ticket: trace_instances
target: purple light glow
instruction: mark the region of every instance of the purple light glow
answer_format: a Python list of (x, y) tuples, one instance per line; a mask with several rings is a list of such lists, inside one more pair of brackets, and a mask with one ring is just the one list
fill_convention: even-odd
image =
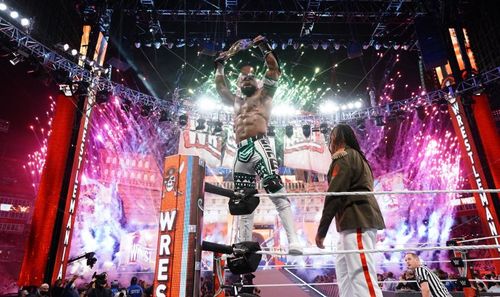
[[(126, 113), (115, 101), (95, 107), (92, 115), (80, 191), (80, 195), (70, 255), (74, 257), (90, 251), (95, 251), (98, 261), (93, 270), (108, 272), (109, 278), (127, 282), (132, 274), (138, 274), (142, 280), (152, 281), (156, 247), (157, 219), (161, 187), (161, 174), (163, 157), (177, 152), (179, 133), (169, 122), (158, 122), (159, 114), (153, 112), (148, 116), (142, 116), (139, 108), (131, 107)], [(364, 132), (358, 131), (359, 138), (376, 176), (376, 190), (405, 190), (460, 189), (463, 182), (460, 169), (460, 151), (447, 113), (428, 106), (421, 112), (414, 110), (382, 127), (378, 127), (371, 121), (366, 120)], [(388, 227), (381, 235), (379, 247), (416, 246), (423, 243), (431, 245), (445, 244), (453, 221), (453, 211), (450, 201), (455, 195), (440, 195), (409, 196), (389, 195), (378, 197)], [(224, 217), (221, 221), (204, 227), (205, 239), (227, 243), (229, 227)], [(402, 257), (400, 253), (379, 255), (380, 270), (400, 270)], [(91, 272), (84, 262), (78, 262), (68, 266), (68, 274), (76, 273), (90, 277)], [(309, 262), (316, 267), (333, 262), (331, 257), (313, 257)], [(447, 259), (447, 253), (423, 253), (425, 260)], [(38, 161), (32, 160), (26, 167), (35, 174), (40, 172)], [(305, 229), (300, 229), (301, 238), (310, 238)], [(327, 244), (335, 240), (334, 232), (327, 237)], [(205, 269), (212, 265), (208, 259), (202, 264)], [(35, 154), (38, 159), (44, 159), (44, 155)], [(206, 208), (213, 207), (207, 203)]]

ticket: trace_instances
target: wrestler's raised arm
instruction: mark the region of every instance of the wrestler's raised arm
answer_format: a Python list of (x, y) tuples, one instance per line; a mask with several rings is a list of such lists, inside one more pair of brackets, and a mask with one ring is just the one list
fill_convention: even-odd
[(263, 36), (260, 35), (253, 39), (253, 43), (260, 49), (264, 57), (267, 68), (263, 83), (263, 93), (269, 97), (273, 97), (276, 91), (277, 87), (278, 80), (281, 74), (281, 71), (279, 66), (279, 62), (276, 55), (267, 41)]
[(232, 106), (234, 104), (235, 96), (229, 89), (226, 84), (224, 72), (224, 63), (227, 58), (225, 52), (222, 52), (219, 56), (215, 61), (216, 72), (215, 77), (216, 90), (222, 99), (224, 103)]

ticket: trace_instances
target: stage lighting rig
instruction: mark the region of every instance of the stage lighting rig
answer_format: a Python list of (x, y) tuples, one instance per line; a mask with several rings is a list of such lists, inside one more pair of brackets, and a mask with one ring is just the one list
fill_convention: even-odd
[(188, 118), (187, 114), (183, 114), (179, 116), (178, 122), (181, 127), (185, 127), (186, 126), (188, 122)]
[(285, 133), (288, 138), (291, 138), (293, 135), (293, 126), (289, 125), (288, 124), (285, 128)]
[(86, 265), (90, 267), (91, 268), (93, 268), (94, 264), (97, 262), (97, 258), (95, 256), (95, 252), (89, 252), (84, 254), (68, 260), (67, 264), (68, 264), (84, 259), (86, 259)]
[(213, 136), (214, 135), (220, 134), (223, 130), (223, 123), (220, 121), (216, 121), (215, 123), (214, 121), (214, 126), (212, 132)]
[(275, 135), (275, 127), (271, 125), (268, 128), (267, 135), (270, 137), (274, 137)]
[(311, 134), (311, 125), (307, 124), (302, 126), (302, 131), (305, 138), (309, 138)]

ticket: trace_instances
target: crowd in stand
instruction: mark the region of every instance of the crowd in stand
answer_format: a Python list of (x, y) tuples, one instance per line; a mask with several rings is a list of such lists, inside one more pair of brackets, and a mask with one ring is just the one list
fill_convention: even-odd
[[(415, 279), (415, 276), (412, 270), (405, 270), (397, 280), (392, 272), (377, 275), (379, 285), (383, 291), (420, 291)], [(500, 275), (496, 275), (494, 272), (483, 274), (476, 271), (472, 274), (475, 281), (471, 281), (471, 287), (480, 292), (491, 292), (500, 293)], [(458, 286), (456, 282), (451, 280), (455, 280), (460, 276), (456, 275), (451, 275), (440, 269), (436, 269), (435, 272), (439, 278), (443, 280), (445, 287), (451, 292), (464, 290), (461, 286)], [(325, 274), (318, 275), (313, 279), (313, 283), (322, 283), (327, 284), (336, 282), (335, 274), (333, 271)], [(336, 285), (324, 286), (319, 286), (315, 287), (325, 293), (334, 293), (337, 286)], [(332, 296), (337, 296), (333, 294)]]
[[(58, 280), (51, 286), (45, 283), (36, 288), (24, 288), (19, 291), (19, 297), (152, 297), (152, 285), (140, 280), (135, 276), (131, 278), (130, 284), (126, 286), (115, 280), (108, 282), (106, 274), (104, 273), (94, 277), (90, 283), (78, 283), (78, 277), (76, 276), (66, 280)], [(377, 275), (378, 279), (379, 285), (383, 291), (419, 291), (419, 288), (415, 280), (415, 276), (412, 270), (405, 270), (397, 280), (392, 272)], [(493, 272), (481, 274), (475, 270), (472, 277), (475, 281), (471, 282), (472, 287), (479, 292), (491, 292), (500, 293), (500, 275), (497, 275)], [(311, 282), (321, 284), (330, 284), (332, 285), (318, 285), (316, 288), (329, 296), (338, 296), (338, 289), (337, 285), (332, 284), (336, 282), (334, 270), (327, 270), (326, 273), (317, 275)], [(456, 280), (459, 275), (451, 275), (440, 269), (434, 271), (444, 283), (446, 287), (450, 292), (463, 290), (454, 282), (448, 279)], [(200, 297), (204, 297), (213, 296), (213, 279), (209, 275), (200, 278)], [(225, 280), (234, 283), (252, 284), (253, 274), (250, 274), (242, 279), (237, 276), (233, 279)], [(249, 288), (253, 292), (247, 292), (259, 296), (260, 291), (256, 288)], [(233, 296), (228, 290), (225, 296)]]
[(19, 292), (19, 297), (152, 297), (152, 285), (140, 280), (135, 276), (131, 278), (129, 285), (120, 284), (118, 280), (108, 281), (106, 273), (96, 274), (90, 283), (78, 283), (78, 276), (74, 275), (71, 279), (63, 280), (57, 280), (51, 287), (49, 284), (45, 283), (36, 288), (22, 288)]

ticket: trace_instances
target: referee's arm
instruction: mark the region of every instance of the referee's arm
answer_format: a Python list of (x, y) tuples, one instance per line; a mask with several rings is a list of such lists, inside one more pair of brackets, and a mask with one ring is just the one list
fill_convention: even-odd
[(430, 289), (429, 287), (429, 283), (426, 281), (424, 281), (420, 283), (420, 287), (422, 295), (422, 297), (431, 297)]

